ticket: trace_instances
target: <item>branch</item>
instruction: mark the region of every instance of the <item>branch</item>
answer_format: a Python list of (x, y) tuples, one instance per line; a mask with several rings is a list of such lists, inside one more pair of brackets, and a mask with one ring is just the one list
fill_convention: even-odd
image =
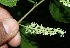
[(22, 20), (28, 16), (32, 11), (44, 1), (46, 0), (41, 0), (41, 1), (32, 7), (30, 11), (25, 14), (18, 22), (18, 23), (22, 22)]

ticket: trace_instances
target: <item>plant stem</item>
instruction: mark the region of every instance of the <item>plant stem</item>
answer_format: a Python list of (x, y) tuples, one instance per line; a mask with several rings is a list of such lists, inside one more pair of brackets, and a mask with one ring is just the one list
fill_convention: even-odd
[(22, 20), (28, 16), (35, 8), (41, 4), (44, 0), (41, 0), (41, 1), (32, 7), (30, 11), (25, 14), (18, 22), (18, 23), (22, 22)]

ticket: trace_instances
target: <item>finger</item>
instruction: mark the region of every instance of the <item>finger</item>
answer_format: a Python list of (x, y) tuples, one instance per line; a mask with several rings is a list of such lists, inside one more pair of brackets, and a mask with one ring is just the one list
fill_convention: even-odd
[(3, 21), (3, 25), (5, 29), (7, 34), (9, 34), (13, 33), (18, 32), (19, 28), (19, 26), (16, 20), (11, 18), (7, 18), (9, 19), (6, 19)]
[(2, 45), (4, 46), (0, 46), (0, 48), (8, 48), (7, 44)]
[(21, 40), (21, 37), (19, 31), (16, 36), (11, 40), (9, 41), (9, 45), (14, 46), (12, 47), (16, 47), (20, 44)]
[(0, 21), (4, 21), (4, 19), (8, 18), (12, 18), (12, 17), (9, 12), (5, 9), (1, 7), (0, 8)]
[[(0, 44), (2, 44), (8, 40), (14, 37), (17, 33), (19, 29), (19, 26), (17, 22), (15, 19), (12, 19), (12, 18), (6, 19), (5, 21), (3, 21), (3, 25), (5, 29), (5, 32), (0, 32), (0, 36), (1, 37), (0, 40), (1, 41)], [(4, 37), (2, 38), (2, 37)], [(6, 32), (6, 33), (5, 33)]]

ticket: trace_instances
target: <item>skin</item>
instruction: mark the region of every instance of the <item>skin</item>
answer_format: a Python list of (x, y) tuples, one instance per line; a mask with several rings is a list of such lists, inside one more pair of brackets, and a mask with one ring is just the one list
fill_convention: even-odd
[[(8, 44), (13, 47), (17, 47), (20, 43), (21, 41), (21, 37), (19, 31), (19, 26), (16, 20), (14, 19), (13, 18), (7, 10), (2, 7), (0, 7), (0, 23), (1, 21), (5, 30), (2, 34), (3, 34), (2, 36), (0, 31), (0, 36), (1, 34), (0, 39), (2, 39), (4, 40), (0, 42), (4, 42), (0, 44), (2, 44), (0, 47), (1, 48), (8, 48), (8, 45), (6, 44)], [(4, 38), (1, 37), (5, 36)], [(4, 36), (4, 34), (5, 34), (5, 35)]]

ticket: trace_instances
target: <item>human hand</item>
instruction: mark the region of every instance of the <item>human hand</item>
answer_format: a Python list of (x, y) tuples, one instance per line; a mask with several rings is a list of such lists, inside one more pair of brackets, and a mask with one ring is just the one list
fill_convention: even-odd
[(1, 7), (0, 8), (0, 48), (8, 48), (7, 42), (10, 46), (15, 47), (16, 47), (20, 44), (21, 40), (20, 34), (18, 30), (19, 30), (19, 26), (16, 20), (12, 18), (12, 17), (7, 10)]

